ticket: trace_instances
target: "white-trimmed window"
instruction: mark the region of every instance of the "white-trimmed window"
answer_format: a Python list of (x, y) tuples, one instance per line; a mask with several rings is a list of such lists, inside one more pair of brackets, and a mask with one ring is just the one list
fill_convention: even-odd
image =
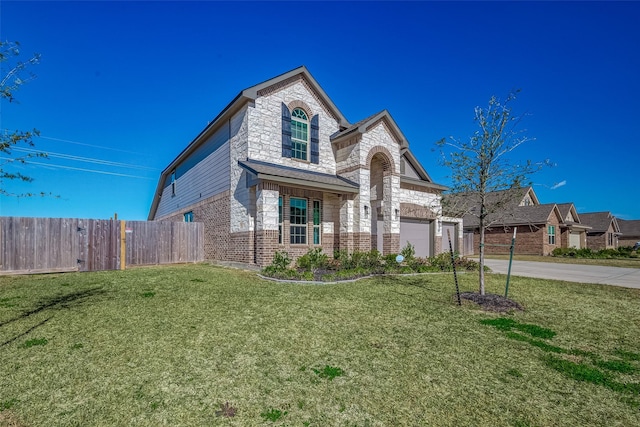
[(321, 245), (321, 202), (317, 200), (313, 200), (313, 245)]
[(278, 200), (278, 243), (281, 244), (283, 243), (283, 213), (284, 207), (283, 202), (283, 198), (281, 195)]
[(549, 225), (548, 228), (548, 243), (551, 244), (555, 245), (556, 239), (556, 230), (555, 226), (551, 225)]
[(290, 198), (290, 244), (307, 244), (307, 199)]
[(291, 157), (307, 161), (308, 157), (309, 135), (309, 120), (307, 115), (301, 108), (295, 108), (291, 114)]

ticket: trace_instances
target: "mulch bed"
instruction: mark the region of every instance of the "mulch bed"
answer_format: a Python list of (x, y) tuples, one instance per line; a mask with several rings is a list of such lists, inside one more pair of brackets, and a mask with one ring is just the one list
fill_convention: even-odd
[(465, 292), (460, 294), (461, 299), (467, 300), (475, 303), (481, 307), (484, 311), (502, 312), (506, 312), (515, 310), (524, 311), (524, 307), (517, 302), (500, 295), (490, 294), (481, 295), (476, 292)]

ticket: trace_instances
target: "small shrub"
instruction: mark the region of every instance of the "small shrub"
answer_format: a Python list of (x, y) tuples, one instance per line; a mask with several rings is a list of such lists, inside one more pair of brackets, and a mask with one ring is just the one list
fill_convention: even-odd
[(322, 252), (322, 248), (313, 248), (315, 249), (310, 249), (307, 253), (299, 258), (296, 263), (297, 267), (306, 271), (312, 271), (314, 272), (319, 269), (326, 268), (328, 264), (328, 256)]
[(275, 277), (280, 274), (288, 270), (290, 265), (292, 261), (287, 252), (283, 251), (275, 251), (274, 258), (271, 264), (262, 270), (264, 274), (270, 276)]
[(407, 262), (415, 257), (415, 249), (413, 245), (409, 242), (407, 242), (407, 244), (402, 249), (399, 254), (402, 255)]

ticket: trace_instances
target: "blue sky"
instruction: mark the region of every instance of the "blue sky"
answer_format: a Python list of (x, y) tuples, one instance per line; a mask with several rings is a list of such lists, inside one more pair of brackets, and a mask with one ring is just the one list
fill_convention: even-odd
[(514, 106), (515, 113), (528, 113), (522, 127), (535, 139), (519, 149), (515, 157), (534, 160), (549, 159), (557, 165), (531, 177), (541, 203), (574, 202), (579, 212), (608, 211), (624, 219), (640, 219), (640, 203), (637, 198), (640, 167), (640, 76), (640, 2), (352, 2), (238, 2), (0, 2), (0, 39), (20, 41), (24, 54), (41, 53), (42, 62), (33, 69), (38, 77), (17, 91), (18, 104), (2, 102), (1, 129), (40, 129), (35, 147), (52, 155), (21, 170), (36, 179), (32, 184), (2, 183), (11, 191), (46, 191), (60, 198), (0, 198), (0, 215), (99, 218), (146, 219), (160, 172), (241, 90), (304, 64), (350, 122), (354, 122), (387, 108), (408, 139), (412, 150), (436, 183), (448, 184), (448, 170), (439, 164), (434, 142), (449, 135), (464, 139), (474, 131), (473, 108), (485, 105), (491, 95), (503, 96), (516, 87), (522, 90)]

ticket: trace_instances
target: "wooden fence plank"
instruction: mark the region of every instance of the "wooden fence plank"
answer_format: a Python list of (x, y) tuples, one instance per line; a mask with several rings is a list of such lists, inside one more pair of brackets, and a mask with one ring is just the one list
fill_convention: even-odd
[[(122, 262), (130, 266), (187, 262), (198, 262), (204, 260), (204, 225), (200, 223), (184, 223), (100, 220), (69, 218), (44, 218), (0, 217), (0, 274), (7, 274), (45, 272), (113, 270), (120, 268)], [(121, 227), (126, 227), (131, 233), (125, 233)]]

